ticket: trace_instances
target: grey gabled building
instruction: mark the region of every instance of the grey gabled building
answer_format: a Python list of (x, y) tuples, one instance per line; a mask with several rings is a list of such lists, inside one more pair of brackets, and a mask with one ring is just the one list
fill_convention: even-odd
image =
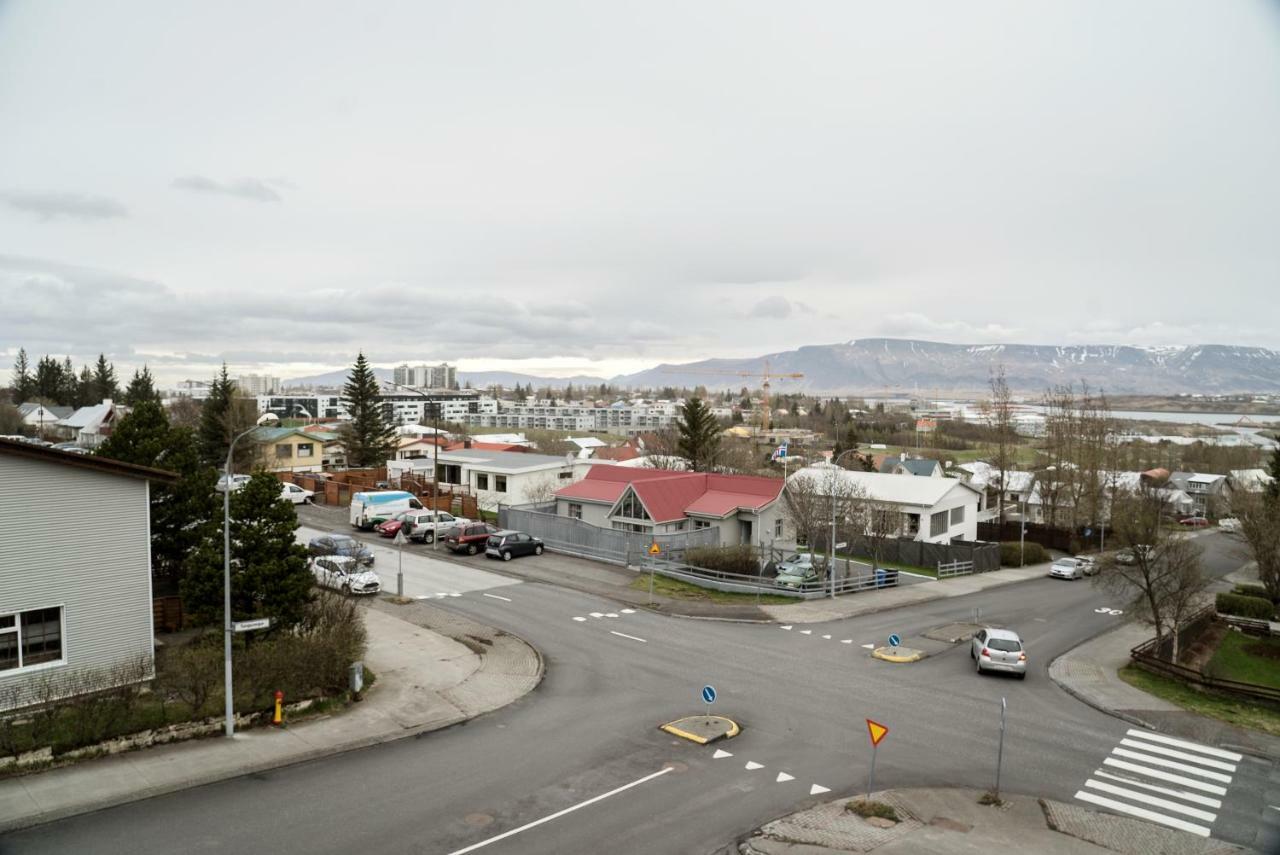
[(154, 645), (150, 555), (149, 502), (151, 483), (171, 483), (176, 477), (171, 473), (83, 454), (75, 454), (19, 442), (0, 440), (0, 623), (0, 711), (19, 708), (75, 692), (86, 674), (128, 673), (136, 679), (149, 679), (154, 674)]

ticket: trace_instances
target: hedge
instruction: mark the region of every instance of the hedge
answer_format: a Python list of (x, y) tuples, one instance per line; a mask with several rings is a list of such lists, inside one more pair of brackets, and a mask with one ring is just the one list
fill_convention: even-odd
[(1273, 601), (1266, 588), (1260, 585), (1252, 585), (1238, 584), (1232, 593), (1240, 596), (1253, 597)]
[(1270, 600), (1261, 598), (1227, 593), (1220, 593), (1216, 595), (1215, 608), (1218, 613), (1241, 617), (1268, 620), (1273, 616), (1275, 609)]
[[(1002, 567), (1017, 567), (1023, 564), (1023, 545), (1018, 542), (1000, 542), (1000, 562)], [(1050, 561), (1049, 556), (1043, 546), (1038, 543), (1025, 542), (1025, 563), (1029, 565)]]
[(748, 575), (759, 575), (761, 571), (759, 559), (753, 547), (746, 545), (720, 547), (697, 547), (686, 550), (685, 557), (686, 563), (692, 566), (710, 570)]

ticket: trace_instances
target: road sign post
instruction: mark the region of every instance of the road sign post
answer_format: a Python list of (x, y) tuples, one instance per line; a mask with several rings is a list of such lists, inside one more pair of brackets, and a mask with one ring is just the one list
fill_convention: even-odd
[(405, 542), (405, 538), (402, 526), (397, 532), (394, 541), (398, 548), (397, 590), (397, 596), (403, 598), (404, 594), (402, 565), (403, 553), (403, 546)]
[(706, 705), (706, 715), (710, 715), (711, 704), (715, 702), (717, 696), (715, 688), (709, 684), (702, 687), (701, 696)]
[(901, 640), (898, 634), (894, 633), (889, 636), (888, 640), (890, 647), (896, 648), (900, 646)]
[(232, 622), (232, 631), (238, 633), (270, 628), (270, 618), (260, 618), (248, 620)]
[(889, 731), (888, 727), (870, 719), (866, 719), (866, 723), (873, 748), (873, 751), (869, 774), (869, 779), (867, 791), (867, 799), (870, 800), (871, 795), (874, 790), (874, 775), (876, 758), (878, 751), (878, 746)]
[(997, 763), (994, 794), (998, 802), (999, 799), (1002, 761), (1003, 748), (1003, 744), (1005, 733), (1006, 713), (1007, 705), (1005, 697), (1002, 697), (1001, 702), (1000, 734), (998, 745)]
[(656, 557), (661, 554), (661, 549), (655, 540), (648, 550), (651, 572), (650, 571), (649, 594), (649, 606), (653, 605), (654, 586), (656, 570)]

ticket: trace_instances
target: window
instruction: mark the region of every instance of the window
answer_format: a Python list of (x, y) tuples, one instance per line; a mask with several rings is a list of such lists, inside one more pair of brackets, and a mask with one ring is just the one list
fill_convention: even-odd
[(560, 472), (558, 476), (559, 480), (572, 480), (572, 472)]
[(913, 537), (919, 533), (920, 525), (920, 514), (909, 513), (905, 514), (906, 520), (906, 534)]
[(774, 533), (775, 538), (781, 538), (784, 534), (784, 521), (782, 517), (780, 517), (775, 520)]
[(494, 488), (496, 492), (507, 493), (507, 476), (495, 475), (494, 480)]
[(0, 671), (14, 670), (46, 663), (58, 662), (63, 659), (62, 630), (62, 607), (51, 607), (0, 616)]
[(476, 476), (476, 488), (479, 490), (489, 490), (488, 481), (488, 473), (478, 473)]
[(582, 505), (578, 503), (569, 503), (567, 509), (567, 515), (571, 518), (581, 520), (582, 518)]
[(965, 506), (961, 506), (950, 510), (950, 522), (952, 526), (963, 524), (965, 519)]
[(647, 520), (651, 519), (643, 505), (633, 491), (628, 491), (627, 493), (615, 508), (614, 515), (634, 519), (638, 519)]
[(699, 530), (706, 529), (711, 527), (710, 521), (694, 519), (694, 530)]
[(293, 454), (293, 446), (291, 445), (282, 443), (275, 446), (275, 454), (277, 458), (290, 458)]
[(930, 530), (930, 536), (936, 536), (945, 533), (949, 526), (948, 521), (948, 515), (947, 511), (941, 511), (931, 515)]
[(310, 443), (301, 443), (297, 445), (297, 456), (301, 458), (304, 457), (312, 457), (314, 453), (314, 444)]

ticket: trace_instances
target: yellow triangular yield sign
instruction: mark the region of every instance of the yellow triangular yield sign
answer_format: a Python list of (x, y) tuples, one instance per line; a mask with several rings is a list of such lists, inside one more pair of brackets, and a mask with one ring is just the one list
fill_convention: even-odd
[(866, 719), (866, 722), (872, 743), (875, 748), (879, 743), (889, 731), (887, 727), (870, 719)]
[(649, 555), (656, 555), (660, 554), (661, 550), (659, 546), (656, 542), (653, 542), (649, 549)]

